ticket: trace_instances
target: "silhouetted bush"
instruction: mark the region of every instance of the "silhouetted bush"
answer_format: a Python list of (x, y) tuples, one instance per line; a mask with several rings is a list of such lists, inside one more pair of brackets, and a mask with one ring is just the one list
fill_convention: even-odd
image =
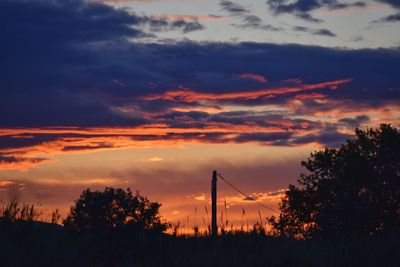
[(392, 232), (400, 229), (400, 133), (398, 129), (387, 124), (383, 124), (377, 129), (355, 130), (355, 137), (337, 149), (324, 148), (325, 150), (312, 153), (310, 158), (301, 164), (310, 172), (301, 175), (299, 181), (300, 187), (290, 185), (288, 190), (280, 205), (281, 217), (277, 218), (272, 217), (270, 221), (276, 232), (288, 237), (305, 238), (318, 236), (324, 237), (347, 234), (357, 234), (376, 235), (377, 233)]
[(83, 192), (80, 197), (71, 208), (70, 213), (64, 221), (64, 226), (69, 229), (78, 232), (114, 230), (129, 229), (138, 231), (147, 230), (160, 233), (166, 229), (166, 224), (162, 222), (159, 213), (160, 204), (156, 202), (150, 202), (147, 198), (137, 194), (133, 195), (129, 188), (125, 191), (124, 189), (116, 189), (107, 187), (104, 191), (92, 191), (88, 189)]

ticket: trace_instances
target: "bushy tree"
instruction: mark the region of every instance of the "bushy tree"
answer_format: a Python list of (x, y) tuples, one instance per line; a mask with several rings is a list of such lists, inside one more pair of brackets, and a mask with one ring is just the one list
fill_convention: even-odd
[(290, 185), (280, 205), (281, 214), (279, 218), (269, 218), (274, 230), (285, 236), (300, 238), (305, 238), (318, 236), (325, 237), (340, 234), (360, 234), (374, 235), (380, 232), (388, 232), (400, 229), (400, 133), (397, 128), (387, 124), (383, 124), (377, 129), (370, 128), (364, 131), (359, 129), (355, 129), (355, 137), (336, 149), (326, 149), (311, 154), (310, 158), (302, 163), (308, 172), (300, 175), (299, 186)]
[(150, 202), (147, 198), (142, 196), (137, 193), (134, 196), (129, 188), (125, 191), (124, 189), (116, 189), (108, 187), (103, 191), (92, 191), (88, 189), (83, 192), (80, 197), (71, 208), (70, 213), (64, 221), (64, 225), (68, 228), (74, 231), (79, 232), (120, 229), (124, 227), (130, 227), (139, 230), (150, 230), (160, 232), (166, 230), (166, 224), (161, 222), (159, 212), (160, 204), (156, 202)]

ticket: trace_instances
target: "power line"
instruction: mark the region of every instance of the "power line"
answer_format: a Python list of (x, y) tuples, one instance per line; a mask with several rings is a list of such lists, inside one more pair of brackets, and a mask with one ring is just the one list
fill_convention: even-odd
[(254, 201), (257, 204), (275, 213), (279, 213), (277, 214), (281, 213), (277, 211), (260, 202), (255, 200), (254, 198), (247, 194), (242, 191), (234, 185), (228, 181), (220, 174), (217, 175), (221, 178), (222, 182), (223, 181), (229, 186), (241, 194), (246, 197), (246, 200)]

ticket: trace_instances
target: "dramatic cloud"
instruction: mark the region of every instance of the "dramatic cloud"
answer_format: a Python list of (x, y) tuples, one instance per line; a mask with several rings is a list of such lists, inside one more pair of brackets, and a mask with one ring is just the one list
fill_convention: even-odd
[[(258, 43), (225, 43), (167, 42), (156, 44), (137, 41), (144, 36), (148, 36), (147, 27), (159, 30), (175, 27), (187, 32), (202, 28), (195, 19), (143, 17), (107, 5), (78, 1), (17, 1), (0, 1), (0, 17), (5, 41), (0, 44), (2, 87), (0, 94), (0, 149), (2, 166), (32, 165), (47, 162), (48, 155), (60, 153), (78, 153), (179, 143), (239, 143), (252, 142), (264, 145), (285, 146), (299, 146), (310, 143), (335, 146), (348, 137), (353, 126), (375, 125), (380, 121), (398, 123), (399, 85), (398, 64), (400, 60), (400, 52), (395, 49), (364, 49), (354, 50), (311, 46)], [(254, 28), (264, 27), (259, 18), (248, 13), (247, 9), (224, 0), (221, 5)], [(296, 30), (333, 37), (330, 31), (296, 27)]]

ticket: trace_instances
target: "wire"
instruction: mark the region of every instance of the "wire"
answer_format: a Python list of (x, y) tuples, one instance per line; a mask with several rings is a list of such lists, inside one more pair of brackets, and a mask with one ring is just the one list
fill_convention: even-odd
[(254, 198), (249, 195), (245, 193), (235, 186), (225, 179), (222, 175), (218, 173), (218, 175), (221, 179), (223, 181), (229, 186), (233, 188), (235, 190), (241, 194), (246, 197), (246, 200), (254, 201), (257, 204), (275, 213), (279, 213), (277, 214), (281, 213), (277, 211), (260, 202), (255, 200)]

